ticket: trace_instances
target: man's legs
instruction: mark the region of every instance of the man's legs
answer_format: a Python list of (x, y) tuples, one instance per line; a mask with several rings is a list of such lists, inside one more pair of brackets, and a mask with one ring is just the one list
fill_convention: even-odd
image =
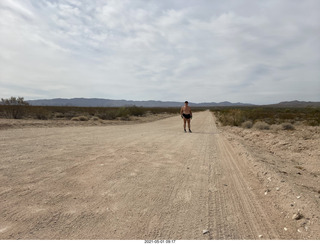
[(184, 126), (184, 131), (186, 131), (186, 118), (183, 118)]
[(190, 133), (191, 131), (191, 124), (190, 126), (191, 119), (186, 120), (188, 121), (188, 127)]

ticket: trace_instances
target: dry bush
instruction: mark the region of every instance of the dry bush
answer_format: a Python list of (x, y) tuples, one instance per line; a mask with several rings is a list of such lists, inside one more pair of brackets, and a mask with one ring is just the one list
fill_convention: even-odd
[(295, 130), (295, 127), (290, 123), (282, 123), (281, 126), (283, 130)]
[(252, 128), (253, 124), (252, 121), (246, 121), (242, 123), (241, 126), (243, 128), (247, 128), (248, 129)]
[(21, 119), (26, 115), (27, 107), (23, 105), (1, 105), (0, 109), (2, 110), (1, 113), (1, 117), (3, 117), (9, 119)]
[(1, 113), (5, 118), (14, 119), (20, 119), (25, 115), (27, 111), (27, 107), (29, 107), (29, 103), (25, 102), (23, 97), (17, 97), (19, 98), (13, 97), (6, 99), (1, 98), (1, 103), (0, 101), (1, 108), (0, 110), (2, 110)]
[(99, 118), (103, 120), (113, 120), (117, 118), (117, 111), (109, 110), (111, 111), (105, 111), (104, 113), (100, 113), (96, 115)]
[(122, 120), (130, 120), (129, 116), (131, 115), (130, 110), (129, 108), (125, 107), (121, 107), (116, 109), (115, 109), (103, 112), (104, 113), (97, 114), (98, 117), (103, 120), (114, 120), (118, 118), (120, 118)]
[(253, 126), (255, 129), (262, 130), (268, 130), (270, 129), (270, 125), (265, 122), (261, 121), (256, 122)]

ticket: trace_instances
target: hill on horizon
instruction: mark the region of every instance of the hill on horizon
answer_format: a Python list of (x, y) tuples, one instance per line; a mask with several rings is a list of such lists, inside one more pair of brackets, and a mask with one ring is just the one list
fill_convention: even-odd
[(320, 102), (302, 101), (295, 100), (293, 101), (287, 101), (281, 102), (277, 104), (268, 105), (268, 106), (281, 107), (297, 107), (301, 108), (306, 107), (320, 107)]

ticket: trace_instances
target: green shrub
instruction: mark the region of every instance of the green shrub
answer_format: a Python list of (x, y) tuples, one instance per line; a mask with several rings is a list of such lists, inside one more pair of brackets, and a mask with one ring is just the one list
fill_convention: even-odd
[(146, 110), (140, 107), (132, 106), (134, 107), (129, 107), (128, 109), (131, 116), (141, 116), (145, 114), (146, 112)]
[(129, 109), (125, 107), (122, 107), (118, 109), (116, 115), (116, 117), (119, 117), (124, 118), (129, 117), (130, 113)]
[(244, 122), (246, 121), (246, 117), (241, 110), (237, 109), (232, 109), (225, 111), (221, 111), (217, 113), (216, 114), (216, 115), (221, 123), (225, 126), (227, 125), (232, 126), (239, 126)]

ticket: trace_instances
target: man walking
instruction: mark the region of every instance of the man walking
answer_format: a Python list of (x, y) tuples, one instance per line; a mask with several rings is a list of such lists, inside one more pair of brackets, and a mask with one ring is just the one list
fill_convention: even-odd
[(181, 107), (180, 113), (182, 118), (183, 118), (184, 126), (184, 132), (188, 132), (186, 130), (186, 122), (188, 122), (188, 128), (190, 133), (192, 132), (191, 130), (190, 121), (192, 118), (192, 114), (191, 109), (188, 105), (188, 101), (185, 101), (185, 105)]

